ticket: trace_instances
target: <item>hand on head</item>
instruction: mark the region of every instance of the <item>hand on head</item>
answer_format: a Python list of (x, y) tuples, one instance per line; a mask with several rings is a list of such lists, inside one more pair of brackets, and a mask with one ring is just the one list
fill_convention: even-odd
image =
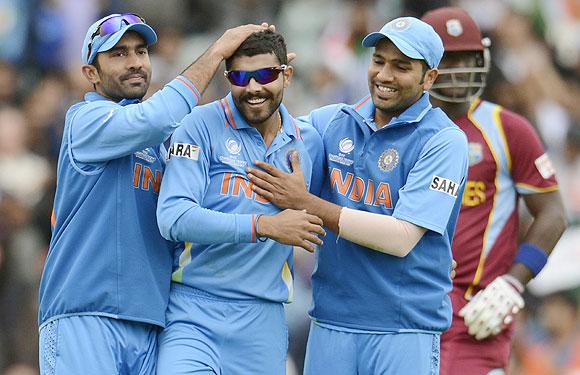
[(224, 59), (229, 58), (237, 49), (251, 34), (268, 29), (275, 31), (275, 26), (267, 23), (262, 23), (261, 25), (249, 24), (244, 25), (229, 29), (215, 42), (214, 47), (220, 56)]

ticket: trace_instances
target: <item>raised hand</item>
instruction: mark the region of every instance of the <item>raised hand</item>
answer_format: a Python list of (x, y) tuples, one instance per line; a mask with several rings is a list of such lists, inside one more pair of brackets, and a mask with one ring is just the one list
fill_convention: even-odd
[(224, 59), (228, 59), (251, 34), (268, 29), (272, 30), (275, 27), (266, 23), (262, 23), (261, 25), (248, 24), (229, 29), (214, 43), (213, 47), (218, 54)]
[(322, 227), (323, 221), (316, 216), (308, 214), (304, 211), (287, 209), (273, 216), (260, 216), (257, 225), (257, 233), (259, 237), (267, 237), (284, 244), (302, 247), (312, 253), (315, 249), (314, 245), (322, 245), (323, 241), (317, 236), (325, 236), (326, 233)]

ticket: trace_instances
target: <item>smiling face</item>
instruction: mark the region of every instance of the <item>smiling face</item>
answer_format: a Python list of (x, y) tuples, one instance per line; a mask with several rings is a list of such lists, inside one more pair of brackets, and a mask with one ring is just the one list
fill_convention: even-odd
[(392, 118), (399, 115), (420, 98), (424, 91), (430, 88), (437, 76), (437, 69), (425, 70), (426, 64), (421, 60), (412, 59), (406, 56), (388, 39), (384, 38), (377, 43), (368, 70), (368, 82), (371, 95), (375, 108), (375, 122), (380, 126), (387, 124)]
[(94, 65), (84, 65), (83, 71), (90, 82), (94, 84), (97, 92), (102, 95), (112, 100), (117, 102), (123, 99), (142, 99), (145, 95), (149, 87), (151, 76), (151, 65), (147, 45), (143, 38), (136, 32), (128, 31), (112, 49), (97, 54)]
[[(261, 84), (252, 77), (247, 86), (238, 86), (231, 84), (231, 90), (234, 103), (249, 124), (255, 127), (259, 127), (271, 121), (276, 120), (275, 114), (282, 101), (284, 89), (288, 86), (292, 73), (292, 67), (289, 66), (285, 71), (281, 72), (275, 80), (266, 84)], [(253, 71), (264, 68), (273, 67), (279, 67), (280, 63), (277, 57), (272, 53), (249, 56), (237, 56), (233, 58), (231, 62), (230, 71)]]

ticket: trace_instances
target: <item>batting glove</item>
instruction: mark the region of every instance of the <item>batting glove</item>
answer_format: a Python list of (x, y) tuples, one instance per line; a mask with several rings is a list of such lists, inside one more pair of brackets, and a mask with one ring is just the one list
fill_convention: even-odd
[(524, 290), (523, 285), (516, 279), (508, 274), (497, 277), (489, 285), (474, 296), (459, 312), (459, 316), (463, 317), (465, 323), (468, 328), (468, 333), (473, 336), (478, 340), (482, 340), (490, 336), (494, 336), (498, 334), (508, 325), (513, 321), (514, 317), (525, 305), (521, 294)]

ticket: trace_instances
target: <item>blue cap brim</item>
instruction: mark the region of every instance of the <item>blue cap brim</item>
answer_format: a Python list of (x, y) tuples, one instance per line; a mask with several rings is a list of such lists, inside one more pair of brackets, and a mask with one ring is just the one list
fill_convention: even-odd
[(399, 50), (406, 56), (413, 59), (424, 60), (425, 58), (413, 47), (408, 43), (401, 39), (396, 37), (396, 35), (390, 35), (384, 34), (380, 32), (374, 32), (369, 34), (363, 39), (362, 43), (364, 47), (375, 47), (379, 40), (386, 38), (392, 41)]
[(126, 32), (130, 31), (134, 31), (138, 33), (144, 40), (148, 46), (149, 46), (157, 42), (157, 35), (153, 29), (148, 25), (143, 23), (134, 24), (128, 25), (117, 32), (107, 37), (104, 43), (99, 46), (93, 51), (91, 51), (91, 56), (88, 58), (86, 63), (89, 64), (93, 61), (97, 53), (107, 51), (114, 47), (120, 40)]

